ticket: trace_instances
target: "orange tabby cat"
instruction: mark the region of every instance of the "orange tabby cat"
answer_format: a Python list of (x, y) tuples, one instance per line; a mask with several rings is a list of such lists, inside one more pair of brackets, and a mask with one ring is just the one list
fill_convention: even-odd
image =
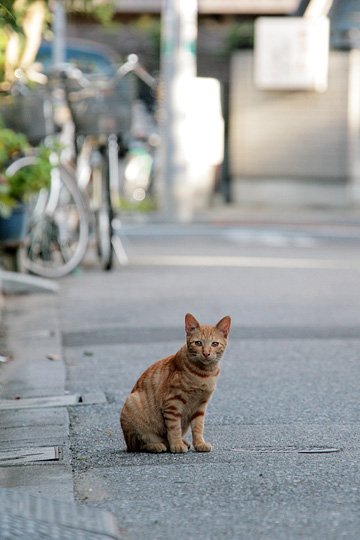
[(216, 326), (201, 326), (192, 314), (186, 314), (185, 319), (186, 343), (176, 354), (163, 359), (151, 365), (139, 378), (127, 399), (121, 412), (120, 420), (128, 451), (161, 452), (170, 451), (176, 453), (185, 453), (191, 446), (183, 437), (191, 425), (194, 450), (208, 453), (213, 447), (203, 437), (205, 411), (216, 385), (216, 381), (220, 372), (219, 363), (226, 347), (231, 321), (230, 317), (226, 316), (219, 321)]

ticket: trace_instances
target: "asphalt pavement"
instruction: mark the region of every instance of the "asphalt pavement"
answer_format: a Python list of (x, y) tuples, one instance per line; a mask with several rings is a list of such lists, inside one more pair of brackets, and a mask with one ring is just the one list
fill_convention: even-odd
[[(22, 494), (39, 495), (87, 508), (110, 512), (118, 524), (117, 537), (143, 540), (177, 538), (202, 539), (358, 539), (360, 527), (359, 403), (360, 303), (360, 221), (357, 215), (315, 213), (310, 214), (238, 213), (222, 215), (214, 213), (187, 226), (137, 222), (124, 223), (119, 233), (129, 262), (108, 273), (101, 272), (91, 255), (79, 271), (59, 282), (60, 292), (6, 297), (5, 322), (8, 347), (13, 349), (14, 359), (0, 366), (1, 400), (17, 402), (39, 396), (60, 399), (56, 405), (15, 410), (0, 424), (1, 450), (57, 447), (61, 452), (57, 459), (0, 467), (0, 485)], [(218, 386), (207, 412), (205, 436), (215, 446), (211, 454), (155, 455), (127, 453), (119, 427), (118, 412), (140, 373), (152, 362), (176, 351), (184, 341), (183, 315), (190, 311), (202, 322), (214, 323), (225, 315), (232, 315), (233, 324)], [(64, 396), (76, 402), (60, 401)]]

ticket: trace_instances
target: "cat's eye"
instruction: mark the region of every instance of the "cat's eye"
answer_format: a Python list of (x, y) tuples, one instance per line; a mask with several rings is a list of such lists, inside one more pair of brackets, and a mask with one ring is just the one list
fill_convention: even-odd
[(215, 341), (211, 343), (213, 344), (212, 345), (213, 347), (217, 347), (219, 344), (219, 342)]
[(195, 340), (195, 345), (198, 346), (202, 346), (202, 341), (197, 340), (196, 342)]

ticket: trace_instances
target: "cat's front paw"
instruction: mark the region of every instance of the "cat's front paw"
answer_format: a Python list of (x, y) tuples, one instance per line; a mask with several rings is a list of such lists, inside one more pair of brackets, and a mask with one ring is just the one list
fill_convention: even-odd
[(201, 442), (194, 443), (194, 447), (196, 451), (201, 452), (208, 452), (212, 451), (213, 446), (209, 443), (204, 441), (199, 441)]
[(184, 443), (186, 442), (181, 441), (181, 442), (171, 445), (170, 446), (170, 451), (173, 453), (184, 453), (188, 452), (189, 448), (187, 444)]

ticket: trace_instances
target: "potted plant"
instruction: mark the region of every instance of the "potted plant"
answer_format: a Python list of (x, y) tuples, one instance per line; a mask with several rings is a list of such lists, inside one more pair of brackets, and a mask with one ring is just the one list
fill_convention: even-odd
[(30, 154), (31, 148), (25, 135), (13, 131), (5, 128), (0, 128), (0, 243), (3, 245), (13, 245), (21, 242), (25, 233), (26, 205), (32, 195), (49, 186), (51, 167), (49, 160), (49, 156), (50, 150), (42, 146), (37, 149), (35, 164), (27, 166), (23, 168), (11, 176), (7, 170), (10, 164), (20, 157)]

